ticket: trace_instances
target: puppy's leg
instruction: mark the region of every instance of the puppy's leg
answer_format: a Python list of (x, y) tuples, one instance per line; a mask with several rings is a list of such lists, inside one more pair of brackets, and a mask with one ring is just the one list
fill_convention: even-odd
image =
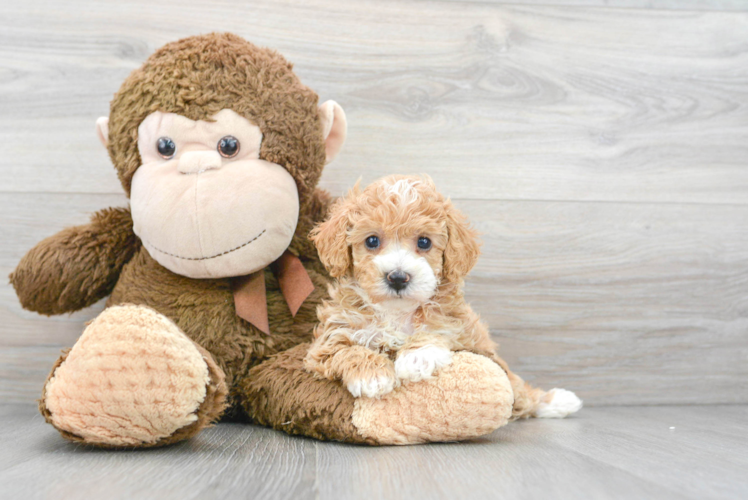
[(354, 397), (368, 397), (377, 398), (392, 391), (397, 384), (394, 365), (390, 359), (368, 348), (352, 343), (347, 335), (326, 335), (318, 339), (311, 347), (304, 361), (304, 365), (307, 370), (321, 375), (329, 380), (340, 380)]
[(401, 380), (414, 382), (430, 378), (435, 371), (450, 364), (452, 360), (453, 353), (450, 349), (450, 343), (442, 337), (425, 334), (417, 334), (410, 338), (403, 348), (398, 352), (395, 367), (397, 378)]
[(355, 345), (347, 349), (339, 352), (332, 361), (340, 366), (341, 379), (351, 394), (355, 397), (363, 397), (378, 398), (392, 391), (398, 383), (395, 374), (395, 368), (393, 362), (388, 358), (363, 346)]
[(503, 368), (507, 375), (513, 390), (515, 398), (512, 414), (512, 420), (531, 417), (544, 418), (563, 418), (580, 410), (583, 403), (573, 392), (564, 389), (554, 388), (547, 392), (539, 388), (535, 388), (510, 370), (504, 360), (495, 354), (491, 357)]

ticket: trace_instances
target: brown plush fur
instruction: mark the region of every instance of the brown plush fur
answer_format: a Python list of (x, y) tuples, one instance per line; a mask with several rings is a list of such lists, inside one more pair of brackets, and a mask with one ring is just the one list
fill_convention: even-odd
[(376, 444), (376, 440), (363, 438), (351, 421), (354, 410), (354, 399), (346, 389), (339, 384), (333, 384), (317, 378), (303, 369), (303, 359), (309, 347), (306, 342), (272, 357), (261, 365), (251, 370), (249, 375), (240, 382), (239, 386), (243, 395), (244, 406), (256, 422), (292, 434), (299, 434), (325, 440), (334, 440), (358, 443)]
[(129, 210), (122, 208), (108, 208), (95, 213), (87, 225), (69, 228), (40, 242), (24, 256), (10, 277), (21, 302), (25, 308), (45, 315), (55, 315), (78, 310), (93, 304), (111, 293), (124, 266), (140, 248), (140, 242), (134, 234)]
[(142, 162), (137, 150), (137, 130), (140, 123), (152, 112), (176, 113), (193, 120), (205, 120), (222, 109), (230, 109), (258, 125), (264, 135), (259, 158), (284, 166), (296, 180), (302, 209), (314, 190), (325, 162), (325, 145), (321, 137), (321, 123), (317, 113), (318, 95), (301, 83), (292, 70), (292, 64), (275, 51), (256, 46), (235, 35), (225, 33), (193, 37), (167, 44), (152, 54), (142, 66), (130, 74), (111, 103), (108, 149), (125, 191), (129, 193), (132, 176)]
[(318, 96), (298, 80), (290, 63), (273, 50), (260, 48), (232, 34), (213, 34), (185, 39), (163, 46), (127, 78), (111, 103), (108, 149), (125, 191), (129, 193), (131, 178), (141, 163), (137, 147), (137, 130), (141, 121), (153, 111), (174, 112), (194, 120), (204, 120), (222, 109), (231, 109), (259, 126), (263, 134), (260, 157), (285, 167), (296, 181), (300, 200), (299, 223), (288, 250), (300, 258), (316, 287), (293, 318), (280, 291), (277, 280), (268, 269), (265, 276), (271, 335), (266, 335), (236, 315), (230, 279), (192, 279), (172, 273), (153, 260), (133, 232), (129, 209), (107, 209), (95, 214), (89, 224), (67, 229), (41, 242), (24, 257), (10, 277), (23, 307), (48, 315), (76, 311), (110, 294), (107, 306), (129, 303), (149, 306), (173, 320), (190, 338), (210, 352), (227, 379), (229, 403), (236, 406), (238, 382), (247, 377), (250, 369), (267, 358), (310, 339), (316, 319), (315, 309), (325, 292), (328, 276), (307, 236), (312, 227), (324, 218), (331, 198), (326, 192), (315, 189), (325, 162), (325, 143), (317, 108)]

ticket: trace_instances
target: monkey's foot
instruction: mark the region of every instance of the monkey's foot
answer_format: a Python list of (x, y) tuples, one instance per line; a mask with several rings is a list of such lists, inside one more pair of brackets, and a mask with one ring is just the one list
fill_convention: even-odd
[(227, 391), (223, 373), (209, 353), (194, 343), (168, 318), (147, 307), (126, 305), (108, 308), (92, 321), (72, 349), (59, 358), (45, 384), (40, 402), (40, 409), (45, 418), (67, 438), (82, 443), (114, 448), (159, 446), (189, 438), (218, 418), (223, 410)]
[(466, 440), (487, 434), (506, 424), (511, 415), (514, 398), (512, 388), (504, 371), (487, 357), (464, 352), (454, 354), (451, 364), (442, 368), (430, 379), (403, 385), (377, 399), (352, 397), (343, 384), (316, 377), (303, 369), (303, 360), (310, 345), (302, 344), (283, 352), (251, 370), (247, 379), (240, 383), (245, 409), (254, 421), (293, 434), (301, 434), (321, 439), (380, 445)]
[(458, 352), (451, 357), (452, 363), (440, 369), (436, 376), (403, 386), (379, 399), (356, 399), (351, 421), (361, 435), (373, 439), (379, 444), (411, 444), (429, 442), (458, 441), (485, 435), (506, 424), (511, 416), (513, 401), (513, 393), (507, 376), (497, 364), (485, 357), (467, 352)]

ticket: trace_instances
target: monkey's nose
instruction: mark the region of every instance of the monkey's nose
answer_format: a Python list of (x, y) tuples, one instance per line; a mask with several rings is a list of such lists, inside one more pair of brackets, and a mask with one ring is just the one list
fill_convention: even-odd
[(389, 285), (393, 290), (399, 291), (407, 287), (410, 280), (410, 275), (398, 269), (388, 273), (386, 277)]
[(179, 159), (178, 168), (180, 172), (187, 174), (197, 173), (211, 169), (219, 169), (222, 165), (222, 160), (220, 154), (216, 151), (189, 151), (182, 154)]

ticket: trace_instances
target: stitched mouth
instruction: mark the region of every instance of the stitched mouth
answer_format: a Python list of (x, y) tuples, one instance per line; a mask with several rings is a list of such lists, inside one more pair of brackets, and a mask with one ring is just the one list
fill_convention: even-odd
[(223, 256), (238, 250), (247, 246), (255, 241), (261, 237), (266, 231), (264, 228), (258, 235), (246, 242), (238, 246), (231, 249), (211, 256), (203, 257), (190, 257), (180, 256), (160, 249), (156, 247), (149, 242), (145, 242), (148, 247), (166, 255), (183, 260), (195, 261), (199, 261), (208, 260)]

